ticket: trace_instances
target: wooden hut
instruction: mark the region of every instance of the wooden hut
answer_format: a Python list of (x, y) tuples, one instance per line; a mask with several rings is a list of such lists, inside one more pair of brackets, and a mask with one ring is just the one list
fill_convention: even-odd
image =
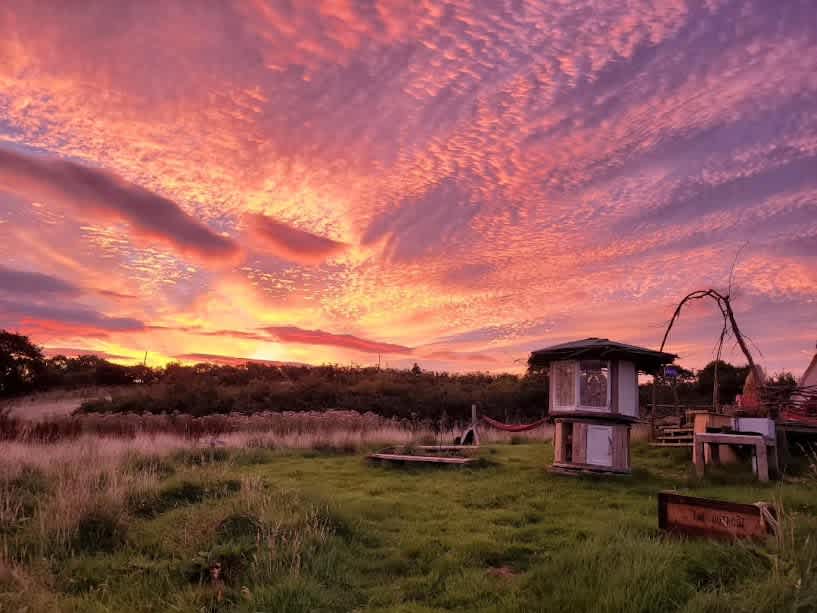
[(553, 346), (533, 352), (528, 360), (532, 370), (546, 370), (549, 374), (549, 413), (554, 419), (554, 462), (550, 469), (557, 472), (597, 472), (623, 474), (630, 474), (630, 428), (639, 417), (638, 372), (654, 374), (665, 364), (671, 363), (675, 359), (675, 355), (595, 337)]

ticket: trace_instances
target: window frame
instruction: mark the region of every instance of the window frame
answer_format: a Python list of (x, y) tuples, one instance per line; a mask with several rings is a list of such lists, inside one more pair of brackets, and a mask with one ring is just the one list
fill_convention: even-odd
[(602, 363), (607, 370), (606, 383), (606, 406), (581, 405), (581, 362), (590, 360), (573, 359), (575, 360), (562, 360), (554, 361), (551, 366), (551, 373), (553, 373), (557, 364), (564, 364), (568, 363), (572, 364), (573, 372), (574, 401), (572, 405), (563, 405), (557, 404), (558, 394), (556, 377), (551, 375), (550, 388), (551, 411), (560, 412), (573, 412), (582, 411), (607, 413), (611, 412), (612, 402), (611, 394), (612, 390), (611, 380), (612, 376), (611, 360), (592, 360)]

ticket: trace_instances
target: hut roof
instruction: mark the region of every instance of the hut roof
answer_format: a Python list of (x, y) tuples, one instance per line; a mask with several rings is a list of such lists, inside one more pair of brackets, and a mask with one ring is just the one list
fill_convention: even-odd
[(633, 361), (638, 370), (649, 373), (656, 373), (661, 365), (671, 363), (679, 356), (669, 353), (657, 351), (646, 348), (614, 341), (604, 338), (589, 337), (585, 339), (564, 343), (533, 351), (528, 361), (529, 367), (533, 370), (543, 369), (548, 363), (553, 361), (585, 358), (586, 359), (624, 359)]

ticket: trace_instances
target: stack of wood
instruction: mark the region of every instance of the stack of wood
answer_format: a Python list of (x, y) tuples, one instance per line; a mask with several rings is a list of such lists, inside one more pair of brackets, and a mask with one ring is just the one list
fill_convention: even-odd
[(807, 423), (817, 425), (817, 385), (799, 386), (793, 389), (788, 387), (767, 385), (763, 389), (763, 404), (767, 409), (769, 415), (779, 415), (783, 421), (791, 421)]

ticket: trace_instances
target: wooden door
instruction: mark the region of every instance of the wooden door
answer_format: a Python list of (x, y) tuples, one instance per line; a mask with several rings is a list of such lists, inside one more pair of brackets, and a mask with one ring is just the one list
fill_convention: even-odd
[(595, 465), (608, 466), (612, 466), (612, 427), (599, 425), (587, 425), (587, 463)]

